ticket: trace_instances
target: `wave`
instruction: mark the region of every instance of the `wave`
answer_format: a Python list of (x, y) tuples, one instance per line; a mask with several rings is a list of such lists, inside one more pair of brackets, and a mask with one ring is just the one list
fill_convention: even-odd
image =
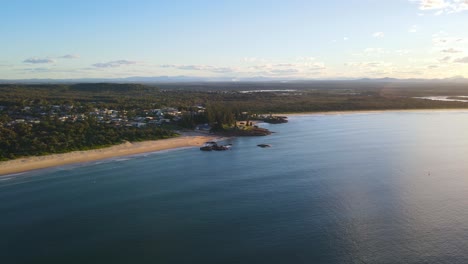
[(0, 181), (5, 181), (13, 179), (13, 177), (7, 177), (3, 178), (4, 177), (0, 178)]

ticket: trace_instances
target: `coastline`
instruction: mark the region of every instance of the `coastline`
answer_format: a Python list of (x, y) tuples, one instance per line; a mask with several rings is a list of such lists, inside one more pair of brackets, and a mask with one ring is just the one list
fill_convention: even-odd
[(375, 110), (366, 110), (332, 111), (325, 111), (311, 112), (289, 113), (281, 113), (273, 114), (273, 116), (297, 116), (320, 115), (332, 115), (355, 114), (373, 114), (393, 112), (397, 113), (412, 112), (416, 113), (421, 112), (419, 113), (428, 112), (453, 112), (468, 111), (468, 107), (466, 108), (457, 108), (435, 109), (430, 108), (426, 109), (397, 109)]
[(206, 141), (213, 141), (219, 139), (219, 136), (211, 135), (205, 135), (201, 133), (191, 132), (183, 133), (180, 137), (159, 140), (136, 142), (128, 142), (106, 148), (82, 151), (76, 151), (67, 153), (28, 157), (0, 162), (0, 177), (3, 176), (59, 166), (73, 164), (89, 162), (107, 159), (111, 158), (129, 156), (139, 154), (180, 148), (185, 147), (194, 147), (203, 145)]
[[(13, 174), (22, 173), (30, 171), (55, 167), (65, 165), (90, 162), (114, 158), (174, 149), (186, 147), (193, 147), (200, 146), (209, 141), (215, 141), (224, 137), (201, 132), (190, 131), (192, 132), (181, 132), (181, 136), (173, 138), (149, 141), (135, 142), (128, 142), (106, 148), (82, 151), (76, 151), (67, 153), (28, 157), (5, 161), (0, 162), (0, 177)], [(363, 114), (374, 114), (392, 112), (398, 113), (409, 112), (453, 112), (468, 111), (468, 108), (462, 108), (454, 109), (450, 108), (448, 109), (425, 109), (365, 110), (339, 111), (306, 112), (296, 113), (284, 113), (272, 114), (276, 116), (285, 116), (289, 117), (298, 116), (323, 115)]]

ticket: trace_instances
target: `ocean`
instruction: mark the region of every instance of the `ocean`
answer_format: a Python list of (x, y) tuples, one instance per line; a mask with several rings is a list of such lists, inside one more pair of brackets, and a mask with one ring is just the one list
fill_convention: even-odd
[[(224, 142), (233, 144), (231, 151), (203, 152), (196, 147), (54, 168), (0, 178), (0, 264), (35, 263), (468, 263), (468, 111), (421, 111), (291, 116), (287, 124), (261, 124), (276, 133), (266, 137), (232, 138)], [(271, 148), (258, 148), (261, 143), (270, 144)]]

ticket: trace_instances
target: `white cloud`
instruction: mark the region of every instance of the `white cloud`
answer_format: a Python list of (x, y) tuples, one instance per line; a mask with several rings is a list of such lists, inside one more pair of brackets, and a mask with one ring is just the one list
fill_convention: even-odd
[(450, 5), (444, 0), (412, 0), (418, 2), (419, 2), (419, 9), (422, 10), (427, 10), (442, 9), (447, 7)]
[(116, 68), (125, 65), (130, 65), (137, 64), (137, 62), (136, 61), (122, 60), (115, 60), (117, 61), (112, 61), (104, 63), (98, 63), (91, 65), (98, 68)]
[(314, 61), (317, 59), (314, 57), (298, 57), (297, 56), (296, 61)]
[(34, 58), (30, 58), (23, 61), (24, 63), (39, 64), (47, 64), (54, 63), (55, 61), (51, 59), (46, 58), (42, 58), (32, 57)]
[(368, 62), (353, 62), (345, 63), (345, 66), (352, 67), (366, 68), (370, 68), (387, 67), (391, 66), (393, 64), (379, 61), (370, 61)]
[(435, 15), (448, 14), (460, 12), (468, 10), (468, 0), (409, 0), (412, 2), (417, 2), (419, 5), (419, 9), (425, 11), (436, 11)]
[(167, 64), (163, 65), (160, 65), (161, 68), (171, 68), (180, 70), (199, 71), (203, 71), (217, 73), (227, 73), (232, 72), (235, 70), (233, 68), (227, 67), (219, 67), (207, 65), (180, 65)]
[(405, 55), (411, 53), (411, 51), (406, 49), (398, 49), (400, 50), (396, 50), (395, 53), (399, 55)]
[(20, 69), (17, 71), (32, 73), (43, 73), (50, 72), (50, 68), (40, 67), (36, 68), (28, 68)]
[(385, 52), (384, 49), (380, 48), (366, 48), (365, 50), (364, 48), (364, 53), (367, 54), (381, 54)]
[(287, 75), (296, 74), (300, 72), (298, 69), (294, 68), (287, 68), (283, 69), (273, 69), (269, 71), (270, 74), (277, 75)]
[(457, 50), (453, 48), (448, 48), (450, 49), (445, 49), (441, 51), (444, 53), (459, 53), (463, 52), (461, 50)]
[(258, 58), (254, 57), (247, 57), (243, 58), (244, 63), (245, 62), (249, 62), (248, 63), (254, 62), (258, 60)]
[(61, 56), (58, 58), (65, 59), (75, 59), (79, 58), (79, 55), (72, 54), (69, 54)]
[(463, 11), (468, 10), (468, 1), (466, 0), (454, 0), (454, 12), (459, 12)]
[(459, 63), (468, 63), (468, 57), (464, 57), (462, 58), (461, 58), (454, 60), (454, 62)]
[(355, 57), (381, 57), (387, 54), (389, 54), (389, 51), (382, 48), (378, 48), (370, 47), (364, 49), (360, 52), (352, 53), (351, 55)]
[(408, 30), (409, 33), (415, 33), (419, 30), (419, 26), (417, 25), (412, 25)]
[(382, 38), (386, 35), (382, 32), (376, 32), (371, 35), (375, 38)]
[(307, 63), (296, 65), (296, 67), (303, 68), (303, 70), (308, 71), (322, 71), (327, 69), (327, 68), (323, 62), (315, 62), (313, 63)]
[(302, 78), (323, 73), (326, 69), (325, 63), (317, 62), (315, 58), (309, 57), (299, 57), (291, 62), (263, 63), (244, 66), (245, 67), (223, 67), (207, 65), (183, 65), (169, 64), (159, 65), (160, 68), (166, 68), (185, 71), (197, 71), (209, 73), (228, 74), (242, 76), (262, 76)]
[(274, 67), (293, 67), (297, 65), (290, 63), (281, 63), (272, 65)]
[(455, 45), (466, 44), (466, 43), (465, 39), (456, 37), (444, 37), (446, 36), (439, 37), (438, 35), (434, 35), (432, 41), (434, 45), (439, 46)]
[(321, 71), (326, 69), (325, 64), (321, 62), (307, 62), (303, 63), (283, 63), (271, 64), (257, 65), (250, 68), (250, 70), (261, 70), (263, 74), (294, 73), (307, 73)]
[(451, 57), (450, 56), (446, 56), (446, 57), (439, 59), (439, 62), (443, 63), (447, 63), (451, 61)]
[(208, 70), (214, 73), (229, 73), (234, 71), (233, 68), (227, 67), (213, 67)]
[(448, 43), (448, 39), (442, 38), (433, 38), (432, 42), (433, 42), (434, 45), (444, 45)]
[(386, 77), (393, 76), (397, 77), (399, 74), (395, 75), (395, 70), (401, 70), (401, 67), (396, 67), (393, 63), (384, 61), (358, 61), (356, 62), (348, 62), (343, 65), (348, 68), (345, 71), (350, 73), (355, 76), (362, 77)]

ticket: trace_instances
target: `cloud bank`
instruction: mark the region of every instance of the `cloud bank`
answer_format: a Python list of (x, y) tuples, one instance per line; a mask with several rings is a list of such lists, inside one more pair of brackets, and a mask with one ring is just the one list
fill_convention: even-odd
[(260, 64), (243, 67), (222, 67), (207, 65), (183, 65), (165, 64), (158, 66), (162, 68), (169, 68), (178, 70), (195, 71), (207, 72), (219, 74), (228, 74), (226, 73), (241, 75), (253, 75), (276, 76), (294, 76), (304, 74), (316, 74), (326, 69), (325, 65), (320, 62), (311, 62), (310, 58), (300, 63), (292, 63)]
[(444, 53), (461, 53), (462, 51), (454, 49), (455, 48), (448, 48), (450, 49), (445, 49), (441, 51)]
[(453, 62), (462, 63), (468, 63), (468, 57), (465, 57), (457, 59)]
[(58, 58), (65, 59), (75, 59), (79, 58), (79, 55), (70, 54), (66, 54), (68, 55), (61, 56)]
[(133, 65), (138, 63), (136, 61), (122, 60), (115, 60), (117, 61), (112, 61), (104, 63), (98, 63), (91, 65), (98, 68), (116, 68), (122, 66), (129, 65)]
[(431, 10), (436, 11), (438, 11), (434, 14), (438, 15), (443, 14), (443, 13), (448, 14), (460, 12), (468, 10), (468, 0), (409, 0), (412, 2), (417, 2), (419, 5), (419, 9), (425, 11)]
[(205, 65), (183, 65), (163, 64), (165, 65), (160, 65), (160, 67), (165, 68), (171, 68), (181, 70), (200, 71), (204, 71), (216, 73), (229, 73), (234, 71), (234, 69), (229, 67), (220, 67)]
[(54, 63), (55, 61), (51, 59), (46, 58), (42, 58), (32, 57), (34, 58), (30, 58), (23, 61), (23, 63), (38, 64), (45, 64)]

